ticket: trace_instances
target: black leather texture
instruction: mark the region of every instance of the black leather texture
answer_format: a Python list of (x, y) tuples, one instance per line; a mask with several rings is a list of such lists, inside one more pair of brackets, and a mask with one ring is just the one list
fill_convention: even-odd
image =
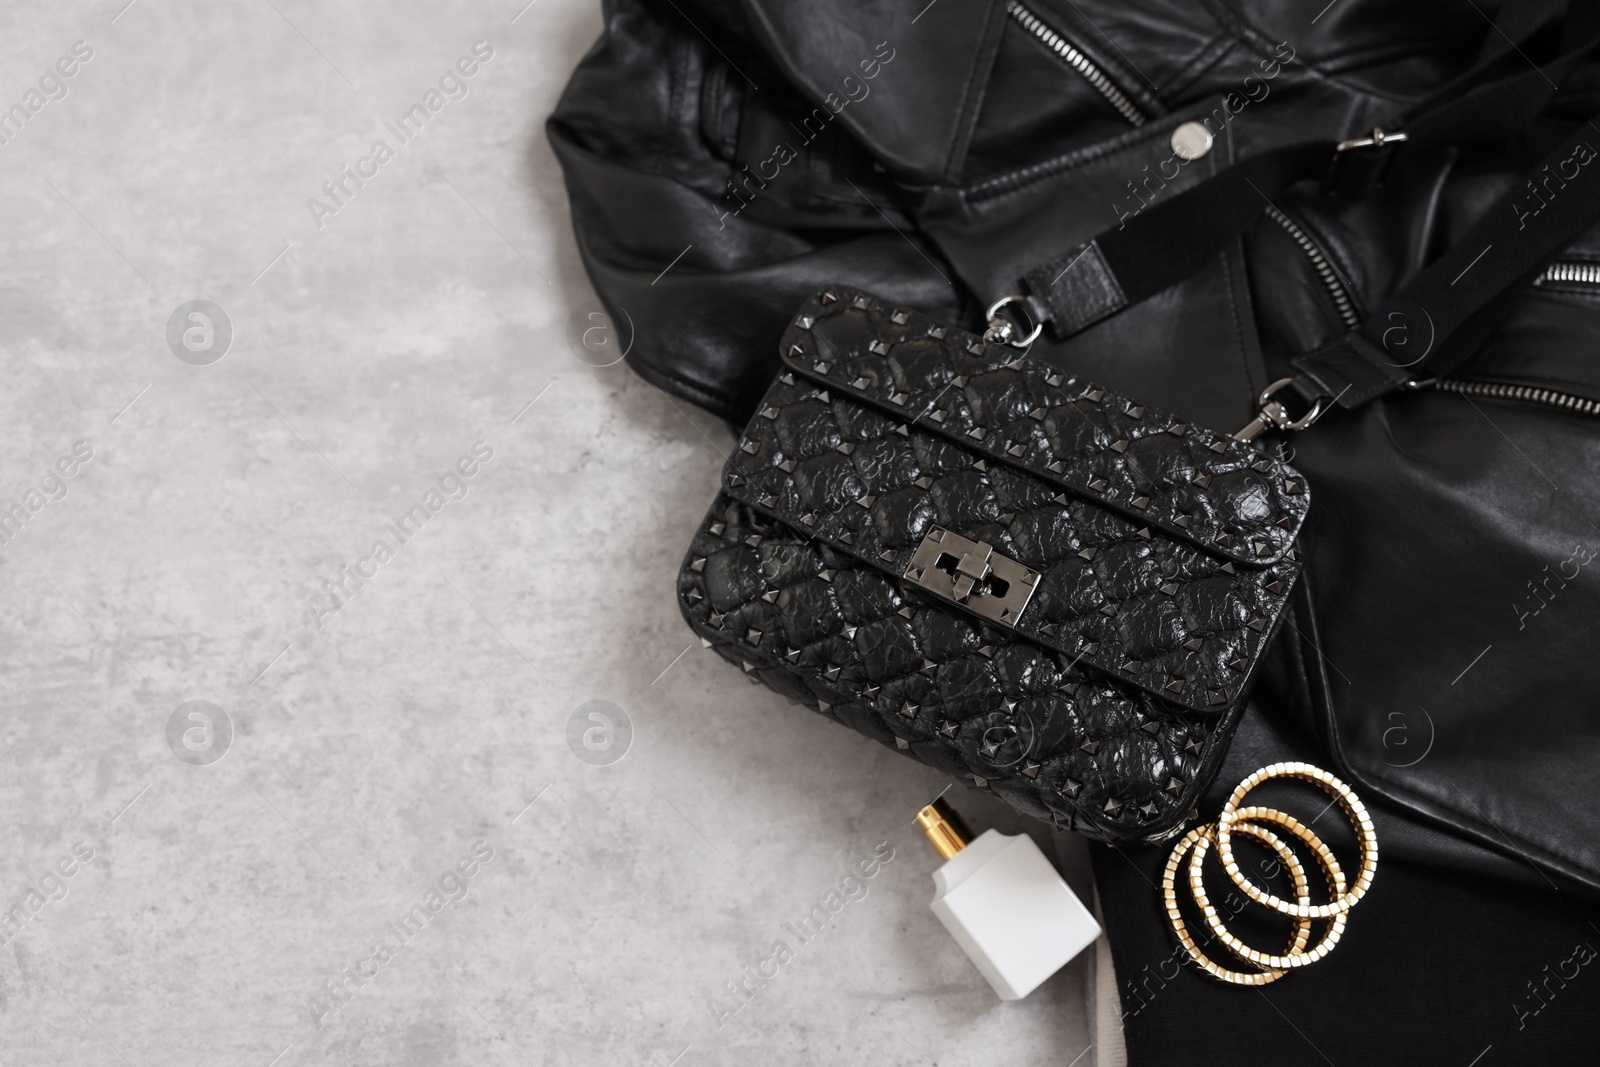
[[(1201, 725), (1237, 708), (1284, 611), (1299, 570), (1291, 540), (1305, 518), (1309, 494), (1299, 473), (1252, 447), (1029, 359), (1025, 354), (848, 286), (833, 286), (805, 302), (781, 340), (787, 364), (757, 408), (724, 472), (724, 494), (772, 522), (749, 534), (756, 519), (719, 498), (686, 560), (679, 593), (685, 615), (703, 637), (760, 678), (915, 756), (992, 789), (1028, 813), (1059, 820), (1104, 839), (1160, 839), (1175, 830), (1230, 730)], [(1004, 626), (981, 624), (962, 605), (917, 587), (915, 553), (936, 528), (979, 542), (1030, 570), (1037, 580), (1024, 608)], [(1004, 759), (985, 750), (1003, 739)]]
[[(1092, 63), (1142, 114), (1135, 124), (995, 0), (883, 6), (842, 0), (607, 0), (605, 35), (577, 72), (548, 129), (567, 176), (580, 252), (601, 299), (637, 327), (628, 365), (662, 388), (744, 426), (783, 365), (775, 345), (804, 299), (841, 282), (941, 320), (980, 327), (987, 303), (1019, 291), (1023, 276), (1233, 163), (1294, 142), (1359, 137), (1462, 72), (1494, 41), (1489, 18), (1452, 0), (1289, 5), (1263, 0), (1023, 0), (1035, 17)], [(1314, 487), (1317, 503), (1297, 543), (1314, 599), (1292, 612), (1248, 713), (1303, 722), (1333, 766), (1366, 796), (1470, 842), (1461, 863), (1492, 848), (1543, 879), (1600, 882), (1600, 669), (1590, 622), (1600, 610), (1593, 475), (1600, 470), (1600, 423), (1577, 409), (1519, 399), (1548, 391), (1600, 401), (1600, 286), (1568, 279), (1527, 286), (1504, 324), (1456, 375), (1480, 392), (1428, 388), (1388, 395), (1358, 411), (1333, 410), (1308, 432), (1275, 443)], [(1234, 429), (1254, 415), (1254, 398), (1302, 357), (1354, 329), (1524, 180), (1529, 166), (1596, 109), (1600, 69), (1590, 62), (1519, 140), (1398, 156), (1380, 188), (1363, 197), (1327, 197), (1310, 181), (1263, 201), (1261, 221), (1211, 268), (1062, 340), (1041, 336), (1028, 358), (1165, 410), (1192, 424)], [(1202, 158), (1178, 161), (1170, 142), (1178, 124), (1208, 121), (1216, 141)], [(1560, 254), (1569, 263), (1600, 266), (1600, 230), (1590, 229)]]
[(722, 494), (695, 535), (677, 582), (681, 611), (702, 641), (755, 680), (882, 743), (1003, 799), (1020, 811), (1104, 841), (1160, 840), (1181, 829), (1225, 753), (1243, 705), (1218, 715), (1193, 712), (1090, 670), (954, 608), (914, 595), (878, 571)]

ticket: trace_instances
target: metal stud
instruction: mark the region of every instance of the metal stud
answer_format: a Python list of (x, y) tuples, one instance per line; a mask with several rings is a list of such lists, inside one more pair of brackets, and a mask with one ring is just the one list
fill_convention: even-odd
[(1036, 778), (1042, 765), (1032, 761), (1027, 761), (1021, 769), (1021, 773), (1026, 777), (1031, 779)]
[(1198, 472), (1192, 480), (1195, 485), (1205, 489), (1210, 484), (1210, 476), (1204, 472)]
[(748, 628), (746, 638), (753, 645), (759, 645), (761, 639), (763, 635), (763, 631), (753, 628)]
[(987, 431), (984, 427), (978, 426), (968, 431), (967, 436), (981, 441), (987, 437)]
[(910, 746), (908, 741), (903, 738), (896, 736), (895, 741), (896, 747), (902, 751), (909, 750)]
[(770, 604), (775, 603), (779, 595), (779, 590), (774, 589), (762, 594), (761, 599)]
[(869, 351), (878, 355), (888, 355), (889, 351), (888, 345), (880, 340), (876, 340), (869, 347)]
[(1142, 510), (1148, 507), (1150, 502), (1150, 498), (1144, 495), (1140, 495), (1133, 498), (1130, 502), (1133, 507), (1137, 509)]
[(847, 456), (852, 454), (855, 449), (854, 443), (848, 441), (844, 441), (837, 445), (835, 450)]
[(1113, 442), (1109, 447), (1120, 454), (1125, 453), (1130, 444), (1127, 440), (1120, 439)]
[(1103, 813), (1114, 815), (1118, 813), (1122, 806), (1122, 802), (1114, 798), (1108, 798), (1103, 808)]
[(891, 393), (889, 399), (891, 403), (901, 406), (905, 405), (909, 398), (907, 393), (903, 392)]
[(1175, 436), (1183, 437), (1187, 432), (1189, 427), (1186, 423), (1176, 422), (1169, 428), (1167, 432)]
[(1265, 618), (1257, 617), (1251, 619), (1248, 624), (1249, 627), (1259, 633), (1263, 633), (1267, 625), (1267, 621)]
[(871, 384), (870, 380), (864, 376), (859, 376), (850, 383), (852, 387), (859, 390), (864, 390)]
[(1208, 447), (1210, 451), (1218, 454), (1222, 454), (1228, 451), (1228, 441), (1225, 439), (1219, 439)]
[(853, 639), (857, 632), (857, 626), (847, 624), (841, 631), (841, 635), (847, 639)]
[(1132, 404), (1126, 410), (1126, 414), (1130, 417), (1136, 419), (1143, 419), (1145, 412), (1144, 406)]
[(690, 566), (690, 570), (695, 573), (703, 573), (707, 559), (704, 557), (692, 560)]
[(899, 712), (900, 716), (910, 719), (915, 718), (919, 710), (919, 706), (906, 700), (903, 704)]
[(855, 503), (864, 508), (871, 508), (878, 498), (871, 494), (865, 494), (857, 499), (856, 497)]
[(944, 723), (939, 729), (939, 733), (946, 738), (953, 739), (957, 736), (958, 730), (958, 724), (952, 721)]
[(1080, 746), (1081, 750), (1091, 755), (1096, 753), (1099, 746), (1099, 742), (1092, 740), (1085, 740)]
[(1195, 637), (1186, 640), (1183, 644), (1185, 648), (1191, 651), (1197, 652), (1202, 650), (1205, 643), (1202, 638)]
[(1095, 477), (1089, 481), (1088, 486), (1093, 492), (1103, 492), (1108, 486), (1108, 482), (1105, 478)]
[(1068, 798), (1075, 798), (1081, 789), (1081, 784), (1069, 778), (1064, 780), (1062, 785), (1061, 790)]
[(1148, 541), (1154, 537), (1149, 527), (1144, 527), (1137, 531), (1137, 536), (1138, 536)]
[(1178, 591), (1177, 585), (1172, 583), (1165, 583), (1158, 588), (1160, 592), (1168, 596), (1175, 596)]
[(903, 310), (897, 310), (889, 316), (893, 322), (898, 325), (905, 325), (909, 318), (909, 314)]
[(1037, 407), (1028, 412), (1029, 417), (1037, 421), (1042, 421), (1047, 413), (1045, 408), (1041, 407)]

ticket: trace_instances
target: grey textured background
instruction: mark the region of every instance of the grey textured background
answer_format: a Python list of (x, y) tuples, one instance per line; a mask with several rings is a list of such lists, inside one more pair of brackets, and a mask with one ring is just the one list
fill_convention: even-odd
[[(571, 69), (600, 31), (594, 0), (455, 2), (29, 2), (0, 9), (0, 108), (18, 103), (78, 40), (94, 55), (0, 150), (1, 507), (22, 504), (56, 459), (86, 440), (94, 457), (0, 549), (3, 762), (0, 766), (0, 906), (26, 918), (0, 952), (0, 1065), (573, 1065), (1090, 1063), (1086, 955), (1021, 1004), (1001, 1005), (926, 909), (937, 859), (910, 823), (941, 777), (752, 686), (692, 641), (673, 604), (673, 575), (731, 441), (726, 429), (626, 371), (585, 365), (566, 344), (568, 316), (592, 297), (575, 252), (560, 175), (541, 129)], [(707, 1002), (882, 841), (896, 850), (869, 890), (719, 1029)], [(467, 487), (320, 625), (316, 597), (417, 501), (479, 441), (494, 452)], [(467, 888), (319, 1027), (315, 1001), (481, 840), (494, 850)], [(235, 329), (230, 351), (210, 367), (184, 364), (166, 346), (168, 315), (197, 297), (222, 306)], [(189, 767), (167, 748), (168, 716), (196, 698), (224, 708), (236, 735), (220, 763)], [(620, 763), (591, 767), (567, 748), (568, 717), (593, 698), (625, 708), (636, 734)], [(385, 130), (479, 40), (494, 54), (408, 145)], [(305, 202), (383, 138), (397, 154), (318, 227)], [(963, 800), (975, 824), (1013, 826), (994, 806)], [(1059, 853), (1086, 895), (1082, 850)]]

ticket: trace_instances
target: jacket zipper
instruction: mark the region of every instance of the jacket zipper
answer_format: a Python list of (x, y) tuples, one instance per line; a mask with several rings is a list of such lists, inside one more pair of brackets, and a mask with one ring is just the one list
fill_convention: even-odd
[(1535, 280), (1534, 285), (1543, 285), (1547, 283), (1561, 283), (1600, 286), (1600, 263), (1580, 261), (1559, 261), (1553, 263)]
[(1446, 378), (1434, 382), (1436, 388), (1470, 397), (1477, 396), (1539, 404), (1565, 411), (1591, 416), (1600, 414), (1600, 401), (1594, 400), (1555, 390), (1533, 387), (1481, 381)]
[(1097, 90), (1131, 125), (1137, 127), (1142, 125), (1149, 119), (1092, 61), (1063, 37), (1048, 26), (1028, 8), (1015, 0), (1008, 3), (1008, 12), (1015, 21)]
[(1354, 329), (1360, 325), (1360, 318), (1356, 313), (1348, 293), (1327, 258), (1293, 221), (1276, 207), (1269, 205), (1266, 212), (1300, 247), (1314, 268), (1347, 328)]

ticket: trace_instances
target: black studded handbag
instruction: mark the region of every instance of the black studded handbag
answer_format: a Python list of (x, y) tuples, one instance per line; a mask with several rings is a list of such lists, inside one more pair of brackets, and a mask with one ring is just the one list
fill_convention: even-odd
[(998, 331), (982, 337), (842, 285), (809, 299), (781, 338), (782, 367), (724, 469), (721, 491), (694, 538), (677, 582), (681, 611), (705, 644), (767, 686), (1032, 815), (1104, 840), (1159, 840), (1178, 830), (1216, 769), (1300, 569), (1294, 545), (1310, 501), (1306, 483), (1294, 470), (1251, 444), (1185, 421), (1029, 357)]

